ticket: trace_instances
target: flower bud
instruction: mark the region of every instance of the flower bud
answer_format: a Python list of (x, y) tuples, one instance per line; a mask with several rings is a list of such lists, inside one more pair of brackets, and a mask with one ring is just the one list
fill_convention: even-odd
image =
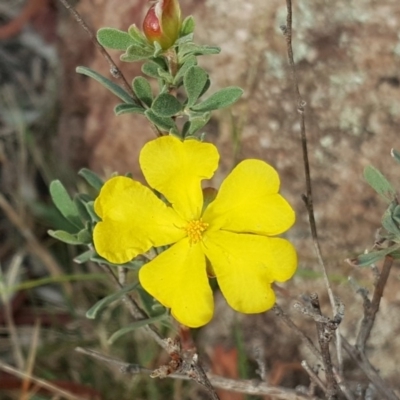
[(153, 43), (157, 41), (164, 51), (172, 46), (178, 38), (182, 22), (181, 19), (181, 12), (178, 0), (158, 0), (157, 3), (152, 6), (147, 13), (143, 22), (143, 30), (145, 35), (149, 42)]

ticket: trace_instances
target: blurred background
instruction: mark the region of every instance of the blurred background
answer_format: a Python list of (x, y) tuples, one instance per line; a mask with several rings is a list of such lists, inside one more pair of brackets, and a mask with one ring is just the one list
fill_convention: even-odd
[[(98, 83), (75, 73), (76, 66), (87, 66), (111, 78), (108, 65), (80, 26), (57, 0), (2, 0), (0, 4), (0, 279), (0, 399), (56, 399), (51, 391), (43, 392), (2, 369), (3, 362), (61, 387), (81, 398), (106, 399), (202, 399), (205, 395), (195, 384), (176, 381), (156, 381), (144, 376), (129, 376), (110, 366), (74, 352), (76, 346), (92, 348), (121, 360), (155, 368), (166, 360), (165, 354), (140, 333), (127, 335), (111, 346), (107, 341), (111, 333), (130, 322), (127, 312), (116, 303), (96, 320), (87, 320), (84, 313), (94, 303), (114, 290), (105, 276), (93, 265), (78, 265), (72, 262), (77, 250), (57, 242), (47, 235), (47, 229), (68, 229), (49, 199), (48, 185), (54, 179), (60, 179), (72, 194), (85, 187), (76, 172), (86, 166), (106, 178), (113, 172), (131, 172), (136, 179), (142, 179), (138, 165), (138, 154), (144, 143), (155, 136), (144, 117), (130, 114), (115, 117), (113, 110), (118, 101)], [(371, 164), (381, 170), (397, 188), (400, 168), (390, 156), (391, 147), (400, 150), (400, 3), (396, 0), (335, 0), (297, 0), (294, 5), (294, 32), (293, 45), (302, 95), (307, 102), (306, 117), (316, 217), (324, 256), (335, 292), (347, 306), (342, 332), (351, 341), (362, 314), (362, 302), (348, 282), (349, 275), (371, 290), (374, 279), (369, 269), (355, 270), (343, 261), (372, 246), (385, 205), (361, 177), (365, 166)], [(281, 175), (283, 193), (297, 211), (297, 222), (287, 235), (299, 251), (299, 269), (295, 278), (281, 287), (278, 294), (279, 302), (290, 314), (292, 303), (304, 293), (318, 292), (323, 302), (326, 296), (310, 240), (307, 214), (300, 198), (305, 189), (296, 105), (287, 65), (286, 44), (280, 29), (286, 18), (286, 3), (282, 0), (224, 0), (180, 0), (183, 15), (193, 14), (196, 24), (195, 37), (198, 43), (221, 46), (221, 55), (202, 57), (201, 64), (211, 74), (212, 90), (235, 84), (245, 89), (244, 97), (231, 109), (217, 112), (205, 129), (208, 139), (216, 144), (221, 154), (221, 166), (213, 181), (216, 187), (237, 162), (245, 158), (260, 158), (275, 166)], [(265, 361), (269, 383), (293, 388), (309, 382), (299, 363), (307, 354), (301, 343), (270, 314), (243, 317), (231, 311), (217, 293), (216, 316), (210, 325), (192, 334), (207, 367), (226, 377), (256, 378), (257, 356)], [(400, 357), (400, 307), (399, 268), (394, 265), (368, 349), (371, 360), (388, 383), (399, 389), (397, 364)], [(151, 3), (144, 0), (82, 0), (73, 4), (93, 31), (105, 26), (126, 30), (133, 22), (139, 26)], [(129, 82), (140, 73), (140, 63), (122, 64), (117, 51), (110, 52)], [(313, 323), (293, 313), (299, 324), (313, 336)], [(350, 361), (346, 366), (350, 379), (363, 380)], [(252, 399), (257, 397), (222, 394), (221, 399)]]

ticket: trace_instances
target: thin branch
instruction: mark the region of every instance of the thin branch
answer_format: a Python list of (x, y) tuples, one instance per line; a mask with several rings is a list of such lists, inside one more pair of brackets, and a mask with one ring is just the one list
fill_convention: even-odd
[(370, 335), (372, 328), (374, 324), (376, 315), (379, 309), (380, 303), (391, 269), (393, 262), (393, 256), (387, 255), (384, 260), (381, 272), (377, 281), (375, 285), (375, 289), (373, 294), (372, 301), (369, 300), (365, 293), (363, 297), (364, 301), (364, 315), (356, 342), (356, 345), (360, 352), (364, 353), (366, 343)]
[(58, 387), (42, 379), (35, 377), (31, 375), (28, 376), (27, 374), (20, 371), (0, 361), (0, 369), (21, 379), (25, 379), (28, 377), (30, 381), (36, 385), (49, 391), (62, 398), (70, 400), (85, 400), (86, 398), (81, 397), (77, 396)]
[(292, 330), (295, 335), (300, 338), (307, 347), (316, 358), (318, 360), (322, 363), (322, 357), (320, 352), (309, 337), (303, 333), (291, 319), (282, 309), (279, 305), (275, 304), (273, 309), (276, 315), (288, 328)]
[[(337, 315), (337, 310), (335, 300), (323, 258), (319, 242), (317, 229), (314, 212), (313, 201), (310, 166), (308, 153), (308, 149), (305, 119), (305, 109), (306, 103), (302, 97), (300, 92), (299, 87), (296, 69), (294, 61), (292, 45), (292, 0), (286, 0), (287, 12), (286, 26), (282, 27), (286, 39), (287, 47), (287, 52), (292, 78), (293, 85), (296, 96), (297, 108), (299, 114), (301, 130), (300, 131), (306, 186), (306, 194), (302, 196), (304, 202), (308, 213), (309, 221), (314, 248), (317, 258), (322, 270), (323, 277), (330, 301), (333, 313)], [(336, 336), (337, 346), (337, 353), (339, 365), (339, 373), (342, 372), (343, 359), (341, 351), (340, 334), (338, 329)]]
[(135, 99), (138, 104), (142, 104), (133, 91), (131, 87), (122, 73), (105, 48), (99, 43), (97, 39), (88, 26), (77, 11), (72, 7), (68, 0), (60, 0), (64, 7), (70, 12), (73, 17), (79, 24), (87, 34), (92, 42), (98, 49), (109, 65), (111, 75), (116, 79), (120, 81), (125, 90)]
[[(149, 317), (140, 307), (135, 301), (132, 297), (128, 295), (122, 296), (122, 302), (128, 310), (131, 315), (135, 321), (145, 319)], [(161, 336), (158, 331), (153, 325), (149, 324), (144, 326), (140, 328), (154, 340), (158, 344), (163, 348), (167, 350), (164, 339)], [(114, 274), (113, 270), (107, 265), (99, 264), (102, 269), (111, 277), (115, 287), (119, 290), (123, 288), (120, 282), (118, 277)]]
[[(271, 387), (264, 382), (259, 382), (252, 380), (234, 380), (225, 378), (211, 374), (207, 374), (207, 377), (212, 386), (220, 389), (229, 390), (233, 392), (244, 393), (255, 395), (261, 395), (270, 396), (277, 400), (310, 400), (310, 397), (297, 393), (293, 390), (280, 387)], [(132, 374), (145, 374), (149, 375), (153, 373), (153, 371), (135, 364), (125, 363), (92, 350), (78, 347), (76, 351), (109, 364), (113, 366), (117, 366), (122, 372)], [(193, 380), (186, 375), (174, 373), (166, 376), (168, 378), (186, 380)]]
[[(330, 353), (329, 345), (332, 339), (332, 336), (337, 327), (337, 326), (330, 321), (326, 322), (322, 322), (318, 320), (316, 322), (318, 336), (318, 340), (320, 345), (321, 351), (325, 372), (326, 379), (327, 383), (326, 394), (328, 400), (335, 400), (339, 399), (339, 395), (342, 393), (338, 385), (334, 376), (333, 368)], [(314, 313), (321, 317), (321, 313), (319, 301), (317, 294), (310, 295), (311, 305)]]
[(327, 390), (327, 389), (325, 385), (318, 376), (312, 369), (308, 364), (307, 362), (303, 360), (301, 363), (302, 366), (305, 370), (309, 376), (312, 383), (320, 388), (325, 394)]
[[(302, 332), (292, 320), (284, 312), (278, 305), (275, 305), (274, 308), (275, 313), (282, 321), (290, 329), (300, 338), (319, 362), (323, 362), (322, 356), (319, 350), (315, 346), (310, 338)], [(345, 396), (348, 400), (354, 400), (354, 396), (352, 395), (350, 391), (347, 387), (345, 382), (341, 374), (339, 374), (337, 370), (333, 368), (334, 375), (337, 383)], [(335, 323), (338, 323), (341, 316), (340, 312), (337, 317), (334, 319)], [(318, 320), (326, 321), (324, 318), (319, 317)], [(315, 313), (311, 313), (312, 317), (315, 318)]]
[(399, 399), (383, 380), (375, 369), (370, 363), (367, 357), (360, 351), (355, 347), (350, 344), (347, 339), (342, 336), (342, 345), (345, 350), (353, 360), (357, 363), (360, 368), (383, 397), (386, 400), (399, 400)]

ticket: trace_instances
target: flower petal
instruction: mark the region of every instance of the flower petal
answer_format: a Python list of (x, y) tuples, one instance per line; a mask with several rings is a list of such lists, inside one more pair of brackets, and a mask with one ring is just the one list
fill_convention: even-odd
[(213, 298), (206, 271), (206, 263), (204, 254), (200, 245), (195, 245), (191, 246), (188, 239), (184, 238), (162, 253), (153, 260), (141, 268), (139, 272), (139, 279), (144, 289), (165, 306), (171, 308), (172, 314), (179, 322), (189, 327), (198, 327), (204, 325), (209, 322), (213, 314)]
[(203, 246), (205, 254), (210, 261), (222, 292), (230, 306), (235, 310), (245, 313), (256, 313), (266, 311), (274, 305), (275, 297), (270, 284), (275, 281), (283, 282), (291, 278), (296, 269), (297, 261), (296, 251), (289, 241), (279, 238), (273, 238), (250, 234), (241, 234), (224, 231), (212, 231), (206, 233), (203, 238)]
[(139, 254), (144, 253), (152, 247), (165, 245), (173, 243), (183, 238), (186, 234), (183, 228), (186, 224), (173, 209), (164, 203), (148, 188), (138, 182), (126, 177), (119, 176), (108, 180), (102, 188), (99, 195), (94, 204), (95, 211), (103, 221), (96, 224), (93, 236), (96, 250), (101, 256), (114, 263), (124, 263), (129, 261)]
[(295, 215), (293, 210), (286, 200), (278, 194), (279, 186), (279, 177), (275, 169), (261, 160), (250, 159), (243, 161), (235, 167), (222, 184), (215, 200), (206, 210), (203, 216), (203, 220), (209, 223), (211, 229), (221, 229), (236, 232), (246, 232), (264, 235), (277, 235), (289, 229), (295, 221)]
[(200, 183), (203, 179), (207, 179), (211, 178), (218, 165), (219, 155), (214, 145), (207, 143), (203, 143), (196, 140), (188, 140), (182, 141), (172, 136), (164, 136), (147, 143), (143, 148), (140, 155), (140, 164), (145, 177), (150, 186), (163, 194), (181, 216), (188, 221), (199, 218), (201, 212), (203, 201), (203, 196)]

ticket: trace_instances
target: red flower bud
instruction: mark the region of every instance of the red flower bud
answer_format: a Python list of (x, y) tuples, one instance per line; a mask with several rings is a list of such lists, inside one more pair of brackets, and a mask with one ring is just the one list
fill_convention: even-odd
[(164, 50), (170, 48), (178, 38), (182, 22), (181, 19), (181, 12), (178, 0), (158, 0), (157, 3), (152, 6), (147, 13), (143, 22), (143, 30), (146, 37), (151, 43), (157, 41)]

